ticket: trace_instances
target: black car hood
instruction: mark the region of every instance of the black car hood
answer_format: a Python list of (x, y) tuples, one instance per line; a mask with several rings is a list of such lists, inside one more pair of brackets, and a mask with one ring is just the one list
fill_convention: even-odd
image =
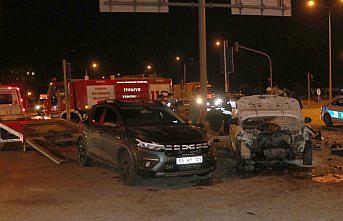
[(175, 125), (171, 126), (155, 126), (133, 127), (128, 127), (130, 134), (133, 138), (137, 138), (143, 141), (149, 142), (153, 142), (161, 144), (192, 144), (206, 142), (207, 138), (204, 133), (201, 132), (198, 128), (188, 125)]

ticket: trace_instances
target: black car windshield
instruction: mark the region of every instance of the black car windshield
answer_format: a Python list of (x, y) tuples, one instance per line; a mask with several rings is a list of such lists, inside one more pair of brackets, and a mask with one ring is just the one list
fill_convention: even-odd
[(185, 124), (185, 121), (180, 117), (169, 109), (162, 107), (123, 107), (121, 108), (120, 109), (121, 113), (124, 123), (130, 126), (147, 126), (168, 125), (176, 125)]

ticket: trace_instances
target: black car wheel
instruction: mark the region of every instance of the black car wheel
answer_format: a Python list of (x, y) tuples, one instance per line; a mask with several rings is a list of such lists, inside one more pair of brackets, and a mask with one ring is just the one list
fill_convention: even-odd
[(133, 161), (131, 157), (127, 151), (123, 151), (119, 156), (119, 165), (120, 169), (121, 177), (122, 182), (126, 185), (133, 186), (139, 184), (140, 178), (136, 173)]
[(332, 119), (331, 118), (329, 114), (325, 114), (324, 117), (324, 122), (327, 127), (332, 127), (333, 125)]
[(312, 165), (312, 150), (313, 150), (311, 141), (306, 141), (306, 142), (303, 155), (303, 165)]
[(92, 164), (92, 160), (88, 155), (86, 149), (86, 144), (83, 138), (81, 138), (78, 143), (78, 157), (80, 165), (85, 166), (90, 166)]

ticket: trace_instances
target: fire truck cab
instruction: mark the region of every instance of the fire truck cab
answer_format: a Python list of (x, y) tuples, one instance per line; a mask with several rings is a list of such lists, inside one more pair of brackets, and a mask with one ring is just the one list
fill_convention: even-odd
[[(119, 78), (111, 80), (85, 80), (81, 79), (77, 80), (72, 80), (68, 82), (68, 86), (70, 97), (71, 120), (78, 123), (86, 114), (91, 107), (101, 101), (110, 99), (114, 99), (125, 102), (130, 102), (140, 100), (153, 100), (157, 99), (158, 95), (165, 91), (170, 93), (172, 88), (172, 83), (171, 79), (163, 78)], [(51, 82), (48, 89), (47, 98), (45, 105), (45, 113), (47, 117), (56, 118), (66, 118), (66, 103), (64, 86), (63, 82)]]

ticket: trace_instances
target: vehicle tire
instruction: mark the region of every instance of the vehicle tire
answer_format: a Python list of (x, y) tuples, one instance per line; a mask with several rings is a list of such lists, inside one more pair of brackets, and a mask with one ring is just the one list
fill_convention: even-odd
[(312, 142), (310, 141), (306, 141), (306, 142), (303, 154), (303, 165), (312, 165), (312, 150), (313, 150), (312, 146)]
[(333, 123), (330, 115), (329, 114), (325, 114), (324, 117), (324, 122), (327, 127), (332, 127), (333, 125)]
[(82, 137), (78, 142), (78, 158), (80, 165), (85, 167), (87, 166), (91, 166), (92, 162), (92, 160), (88, 155), (87, 153), (85, 140)]
[(120, 153), (118, 161), (119, 162), (120, 176), (121, 179), (124, 184), (130, 186), (135, 186), (139, 184), (140, 180), (139, 174), (138, 176), (136, 173), (135, 168), (133, 160), (128, 152), (126, 150), (121, 153)]

